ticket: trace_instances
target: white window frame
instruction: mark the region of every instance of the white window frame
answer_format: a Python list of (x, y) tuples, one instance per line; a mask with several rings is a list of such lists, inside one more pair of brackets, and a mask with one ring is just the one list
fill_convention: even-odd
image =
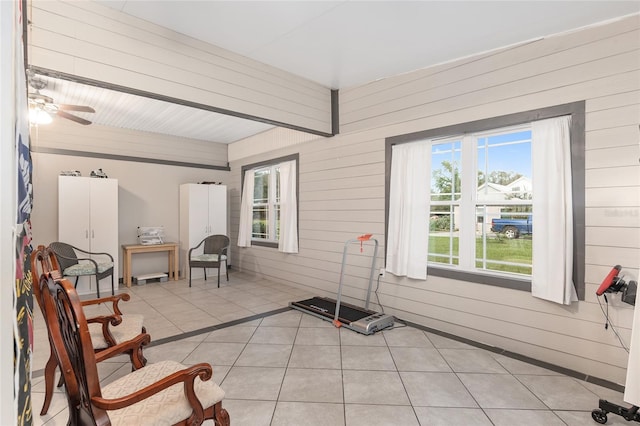
[(258, 167), (254, 169), (254, 173), (265, 170), (269, 170), (268, 189), (267, 199), (265, 203), (260, 203), (256, 204), (254, 199), (252, 210), (257, 206), (266, 206), (267, 210), (267, 221), (266, 238), (255, 237), (253, 231), (252, 232), (251, 241), (258, 241), (278, 243), (277, 211), (279, 210), (280, 202), (277, 192), (278, 184), (277, 178), (279, 166), (280, 163), (262, 167)]
[[(491, 205), (500, 206), (532, 205), (534, 200), (507, 200), (478, 202), (477, 180), (478, 172), (480, 168), (478, 154), (478, 140), (482, 138), (522, 131), (531, 130), (531, 123), (525, 123), (514, 126), (508, 126), (460, 135), (456, 135), (444, 138), (430, 140), (430, 147), (442, 144), (460, 142), (460, 156), (459, 173), (461, 188), (457, 188), (455, 192), (462, 191), (458, 200), (444, 201), (430, 200), (431, 211), (435, 205), (451, 206), (453, 210), (458, 206), (460, 227), (458, 231), (458, 264), (444, 264), (439, 262), (427, 261), (428, 268), (437, 267), (448, 269), (460, 270), (471, 273), (488, 273), (507, 277), (530, 278), (530, 274), (523, 274), (483, 269), (476, 266), (477, 261), (487, 261), (483, 257), (481, 260), (476, 250), (476, 232), (475, 225), (477, 221), (477, 214), (478, 208), (484, 208)], [(486, 226), (486, 219), (483, 223), (483, 230)], [(484, 231), (485, 235), (489, 231)]]

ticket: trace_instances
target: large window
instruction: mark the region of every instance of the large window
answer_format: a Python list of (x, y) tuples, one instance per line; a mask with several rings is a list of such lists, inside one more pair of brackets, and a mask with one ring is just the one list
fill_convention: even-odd
[(533, 251), (534, 222), (533, 175), (553, 173), (547, 164), (534, 164), (532, 150), (532, 123), (545, 119), (564, 116), (570, 116), (571, 171), (573, 234), (573, 281), (580, 299), (584, 299), (584, 101), (568, 104), (388, 138), (386, 142), (387, 174), (386, 215), (388, 237), (392, 147), (417, 141), (428, 143), (429, 192), (428, 203), (428, 255), (424, 262), (427, 274), (524, 290), (531, 290), (531, 277), (535, 258)]
[(250, 164), (242, 167), (242, 194), (238, 242), (238, 246), (245, 247), (253, 245), (276, 247), (281, 251), (295, 254), (298, 250), (297, 221), (298, 153), (290, 156), (275, 159), (259, 163)]
[(457, 136), (431, 142), (431, 169), (432, 173), (429, 224), (429, 263), (437, 265), (455, 265), (467, 271), (500, 271), (526, 276), (531, 275), (532, 253), (531, 233), (532, 201), (531, 156), (531, 129), (527, 125)]

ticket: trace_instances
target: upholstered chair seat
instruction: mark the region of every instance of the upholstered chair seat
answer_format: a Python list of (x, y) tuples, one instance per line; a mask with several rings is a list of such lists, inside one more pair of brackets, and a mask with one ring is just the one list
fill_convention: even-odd
[[(184, 393), (184, 385), (176, 384), (150, 397), (132, 405), (118, 410), (109, 411), (109, 417), (112, 426), (127, 426), (131, 425), (144, 426), (172, 425), (188, 417), (191, 413), (192, 409)], [(116, 399), (138, 391), (143, 388), (153, 384), (170, 375), (186, 368), (185, 366), (175, 361), (163, 361), (156, 363), (150, 364), (107, 385), (102, 388), (102, 397), (106, 399)], [(194, 387), (196, 395), (203, 407), (212, 406), (223, 399), (225, 394), (221, 388), (211, 380), (204, 382), (196, 378)]]
[[(83, 262), (66, 268), (63, 272), (63, 276), (74, 276), (95, 275), (97, 271), (93, 263)], [(98, 273), (102, 274), (114, 266), (113, 262), (98, 262), (97, 265)]]
[(193, 255), (191, 259), (192, 260), (198, 262), (198, 261), (207, 262), (215, 262), (224, 261), (227, 259), (227, 255), (210, 254), (203, 254), (199, 255)]
[[(121, 316), (122, 322), (116, 326), (112, 327), (109, 330), (114, 339), (117, 344), (131, 340), (138, 336), (144, 328), (143, 326), (144, 316), (139, 314), (127, 314)], [(105, 338), (101, 323), (89, 323), (88, 326), (94, 350), (99, 350), (108, 348), (110, 345)]]

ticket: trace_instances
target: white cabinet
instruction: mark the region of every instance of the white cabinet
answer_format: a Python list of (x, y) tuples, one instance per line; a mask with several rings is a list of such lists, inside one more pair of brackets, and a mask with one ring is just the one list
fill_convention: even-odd
[[(58, 190), (59, 194), (58, 217), (58, 240), (91, 252), (105, 252), (111, 254), (114, 259), (114, 274), (115, 288), (118, 288), (118, 260), (119, 256), (118, 237), (118, 180), (112, 179), (66, 176), (59, 176)], [(96, 287), (95, 277), (81, 277), (78, 282), (78, 292), (82, 294), (87, 293), (95, 293)], [(111, 282), (108, 278), (100, 282), (103, 294), (111, 294)]]
[[(220, 234), (227, 235), (227, 189), (225, 185), (191, 184), (182, 184), (180, 188), (180, 270), (185, 271), (184, 275), (187, 276), (189, 268), (186, 258), (190, 248), (194, 247), (208, 235)], [(203, 271), (198, 268), (193, 271), (195, 277), (202, 277)]]

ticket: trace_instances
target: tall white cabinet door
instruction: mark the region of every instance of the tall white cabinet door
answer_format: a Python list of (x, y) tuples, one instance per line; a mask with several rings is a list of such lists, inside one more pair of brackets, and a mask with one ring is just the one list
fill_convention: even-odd
[[(118, 181), (114, 179), (90, 178), (90, 201), (89, 205), (90, 213), (90, 247), (92, 252), (105, 252), (111, 254), (114, 259), (114, 278), (117, 283), (119, 267), (118, 228)], [(110, 280), (104, 279), (101, 283), (101, 294), (107, 287), (110, 293)]]
[[(59, 176), (58, 240), (90, 252), (105, 252), (114, 257), (114, 288), (118, 286), (119, 257), (118, 242), (118, 181), (114, 179), (108, 179), (65, 176)], [(96, 283), (93, 277), (83, 277), (79, 279), (77, 289), (80, 294), (95, 293)], [(101, 283), (101, 293), (110, 295), (111, 285), (110, 279), (104, 279)], [(103, 255), (100, 259), (105, 260)]]
[(194, 184), (189, 186), (188, 191), (189, 192), (188, 199), (189, 243), (189, 247), (193, 247), (199, 243), (203, 239), (210, 234), (209, 221), (209, 185)]
[(180, 243), (180, 270), (182, 270), (184, 276), (188, 276), (188, 265), (187, 258), (189, 249), (196, 246), (203, 238), (207, 236), (208, 218), (208, 190), (205, 185), (189, 184), (180, 185), (180, 207), (179, 211), (180, 231), (179, 235)]
[(71, 176), (59, 176), (59, 182), (58, 189), (59, 193), (58, 214), (59, 221), (58, 228), (58, 240), (72, 245), (84, 250), (90, 251), (90, 205), (88, 201), (90, 194), (90, 180), (86, 178), (75, 177)]
[(227, 235), (227, 189), (225, 185), (209, 185), (208, 211), (209, 235), (222, 234)]

